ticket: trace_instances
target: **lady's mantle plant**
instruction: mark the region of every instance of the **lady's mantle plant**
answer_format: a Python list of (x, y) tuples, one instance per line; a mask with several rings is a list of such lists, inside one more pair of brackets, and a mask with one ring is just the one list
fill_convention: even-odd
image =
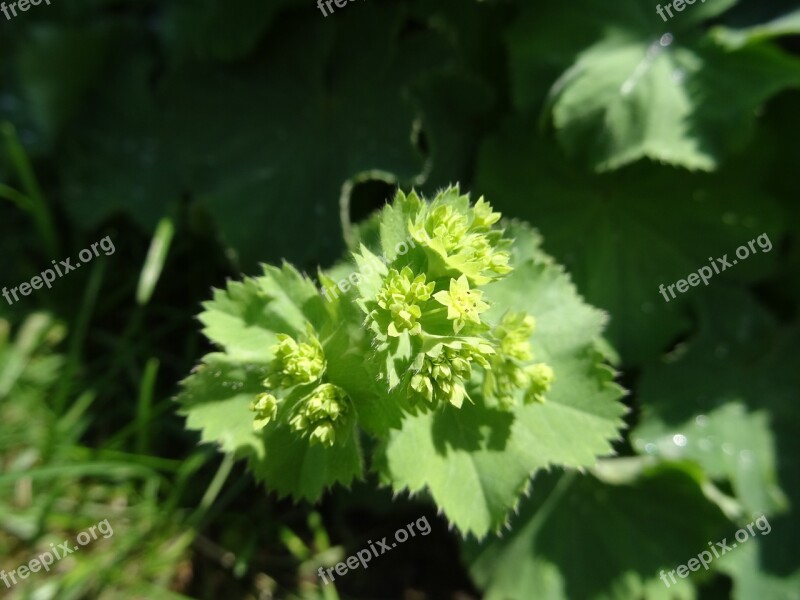
[[(203, 440), (220, 444), (221, 449), (247, 458), (254, 475), (277, 493), (315, 500), (333, 483), (348, 484), (369, 469), (397, 492), (427, 492), (457, 528), (480, 536), (503, 525), (537, 470), (551, 466), (584, 467), (611, 450), (609, 442), (618, 434), (624, 409), (617, 401), (621, 393), (596, 344), (605, 322), (604, 314), (582, 302), (563, 270), (540, 250), (538, 236), (522, 223), (500, 228), (500, 217), (483, 198), (473, 205), (453, 187), (430, 201), (401, 193), (368, 225), (363, 242), (352, 254), (353, 259), (317, 276), (326, 293), (289, 265), (265, 267), (263, 276), (229, 283), (226, 290), (217, 290), (200, 317), (206, 334), (221, 350), (206, 356), (185, 384), (179, 397), (190, 428), (200, 430)], [(369, 435), (378, 441), (366, 464), (361, 441)]]

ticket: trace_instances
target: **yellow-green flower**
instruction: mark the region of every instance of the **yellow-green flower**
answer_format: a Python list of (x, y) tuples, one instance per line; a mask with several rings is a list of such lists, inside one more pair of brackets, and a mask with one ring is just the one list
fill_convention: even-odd
[(391, 321), (388, 326), (387, 332), (389, 336), (398, 337), (402, 331), (408, 331), (410, 335), (418, 335), (421, 331), (421, 325), (417, 322), (421, 315), (420, 304), (430, 299), (435, 283), (426, 283), (426, 274), (415, 275), (409, 267), (405, 267), (399, 272), (392, 268), (387, 276), (383, 286), (376, 297), (377, 305), (390, 313)]
[(329, 447), (334, 445), (337, 432), (345, 426), (349, 412), (346, 400), (346, 393), (342, 388), (330, 383), (325, 383), (320, 385), (300, 403), (289, 423), (293, 430), (304, 435), (308, 436), (311, 444), (320, 443)]
[(409, 232), (424, 250), (432, 262), (431, 280), (446, 274), (455, 276), (453, 272), (465, 274), (473, 284), (481, 285), (501, 277), (511, 272), (510, 255), (507, 249), (510, 245), (510, 240), (503, 238), (503, 231), (492, 228), (500, 219), (500, 213), (493, 212), (491, 205), (482, 198), (471, 208), (468, 196), (460, 196), (457, 188), (451, 188), (442, 192), (428, 205), (419, 205), (408, 221)]
[(499, 325), (492, 331), (499, 341), (499, 353), (520, 361), (530, 361), (533, 357), (529, 339), (535, 329), (535, 321), (533, 317), (525, 313), (513, 313), (509, 312), (504, 315)]
[(472, 363), (475, 362), (484, 368), (489, 368), (489, 357), (495, 352), (490, 345), (476, 338), (464, 338), (466, 339), (439, 345), (430, 350), (417, 361), (416, 370), (410, 381), (410, 387), (433, 406), (446, 402), (460, 409), (464, 398), (468, 397), (464, 382), (469, 381), (472, 371)]
[(466, 214), (460, 212), (450, 205), (437, 205), (426, 211), (422, 211), (409, 225), (409, 231), (416, 240), (422, 243), (434, 242), (446, 252), (450, 252), (457, 248), (469, 231), (469, 224)]
[(481, 197), (476, 203), (473, 208), (474, 219), (472, 225), (472, 229), (488, 229), (493, 225), (499, 221), (501, 217), (501, 213), (493, 212), (491, 205)]
[(481, 324), (480, 313), (488, 309), (489, 305), (481, 300), (483, 292), (479, 290), (470, 290), (468, 279), (464, 274), (457, 280), (451, 278), (449, 291), (440, 291), (433, 295), (434, 299), (448, 308), (447, 318), (453, 321), (454, 331), (457, 335), (468, 321), (477, 324)]
[(272, 364), (273, 372), (264, 383), (269, 387), (287, 387), (311, 383), (321, 378), (325, 370), (325, 361), (322, 347), (316, 337), (309, 333), (308, 343), (299, 343), (290, 336), (285, 334), (277, 334), (278, 343), (272, 347), (275, 357)]
[(552, 383), (555, 379), (554, 373), (551, 367), (545, 363), (537, 363), (539, 364), (530, 365), (525, 368), (525, 372), (528, 377), (528, 388), (524, 399), (526, 404), (537, 403), (543, 403), (545, 399), (544, 395), (549, 391)]
[(262, 430), (268, 423), (276, 418), (278, 402), (278, 400), (274, 395), (265, 392), (258, 395), (256, 399), (250, 404), (250, 410), (256, 413), (254, 417), (253, 427), (257, 431)]

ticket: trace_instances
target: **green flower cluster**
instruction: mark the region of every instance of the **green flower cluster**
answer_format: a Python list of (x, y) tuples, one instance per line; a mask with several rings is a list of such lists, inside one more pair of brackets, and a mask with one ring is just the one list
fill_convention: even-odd
[[(492, 314), (492, 301), (485, 286), (511, 273), (509, 241), (498, 224), (501, 217), (482, 198), (472, 207), (467, 196), (460, 195), (457, 189), (447, 189), (428, 204), (416, 196), (399, 194), (385, 216), (394, 230), (381, 233), (382, 244), (413, 238), (416, 243), (387, 263), (362, 245), (355, 259), (362, 271), (354, 283), (356, 304), (363, 310), (370, 351), (367, 367), (394, 397), (399, 397), (405, 411), (432, 410), (446, 405), (461, 409), (465, 400), (475, 402), (471, 396), (479, 390), (485, 402), (509, 411), (518, 403), (543, 402), (555, 377), (551, 368), (545, 363), (534, 363), (530, 340), (536, 324), (532, 316), (522, 313), (507, 313), (497, 322), (486, 319)], [(325, 351), (310, 323), (301, 339), (278, 333), (264, 390), (251, 402), (254, 428), (259, 431), (272, 424), (283, 424), (312, 443), (331, 446), (351, 429), (356, 413), (347, 392), (328, 377)], [(341, 309), (338, 304), (328, 304), (333, 317)]]
[(391, 269), (376, 299), (378, 307), (390, 313), (391, 319), (388, 325), (387, 332), (389, 336), (398, 337), (402, 331), (408, 331), (409, 335), (418, 335), (421, 331), (421, 326), (417, 321), (421, 315), (420, 304), (429, 300), (434, 288), (434, 283), (426, 283), (426, 274), (420, 274), (415, 277), (411, 269), (405, 266), (400, 273), (395, 269)]
[(277, 334), (278, 343), (272, 349), (275, 356), (272, 366), (272, 373), (269, 378), (269, 387), (290, 387), (310, 383), (321, 378), (325, 370), (325, 363), (323, 350), (319, 342), (313, 334), (309, 334), (309, 342), (299, 343), (290, 336), (285, 334)]
[[(322, 346), (310, 325), (307, 330), (305, 341), (299, 342), (287, 334), (277, 334), (278, 343), (271, 348), (274, 358), (270, 366), (270, 372), (263, 383), (270, 391), (259, 394), (249, 407), (254, 414), (253, 426), (256, 431), (264, 429), (269, 423), (277, 421), (280, 407), (291, 396), (294, 389), (300, 389), (299, 398), (288, 412), (288, 423), (293, 431), (308, 438), (311, 444), (320, 443), (329, 447), (334, 445), (338, 431), (346, 430), (352, 412), (345, 390), (331, 383), (322, 381), (326, 370), (326, 363)], [(280, 393), (280, 398), (272, 393)]]
[[(494, 329), (484, 316), (492, 308), (481, 287), (511, 273), (509, 247), (511, 243), (497, 225), (501, 216), (482, 198), (473, 206), (455, 187), (442, 192), (429, 204), (413, 194), (399, 193), (390, 211), (395, 224), (405, 225), (392, 238), (401, 239), (408, 234), (417, 242), (410, 252), (398, 257), (384, 269), (376, 268), (366, 275), (362, 272), (357, 302), (366, 314), (365, 323), (373, 335), (377, 355), (375, 363), (386, 368), (377, 378), (387, 381), (390, 390), (404, 383), (411, 399), (422, 400), (416, 405), (433, 408), (444, 403), (461, 408), (465, 398), (471, 400), (468, 392), (475, 365), (485, 372), (482, 390), (484, 397), (509, 410), (519, 397), (524, 402), (543, 401), (553, 379), (552, 370), (545, 364), (529, 365), (533, 357), (529, 340), (534, 328), (534, 318), (525, 314), (506, 314)], [(360, 265), (378, 264), (377, 257), (363, 246), (356, 258)]]
[(448, 403), (460, 409), (465, 398), (469, 398), (464, 384), (471, 379), (473, 361), (484, 368), (489, 368), (490, 364), (488, 359), (494, 352), (493, 348), (481, 340), (466, 338), (462, 340), (438, 344), (429, 351), (419, 354), (413, 368), (414, 373), (410, 380), (410, 388), (433, 406), (443, 403)]
[(346, 401), (346, 394), (342, 388), (330, 383), (325, 383), (320, 385), (301, 403), (299, 408), (290, 421), (290, 425), (295, 432), (309, 435), (311, 443), (320, 443), (327, 446), (334, 446), (337, 427), (346, 423), (349, 410)]
[(458, 334), (468, 321), (481, 325), (479, 314), (488, 309), (489, 305), (481, 300), (483, 292), (476, 290), (471, 290), (466, 276), (462, 275), (458, 280), (450, 279), (449, 291), (441, 291), (434, 294), (435, 300), (448, 308), (447, 318), (453, 321), (454, 334)]
[(408, 227), (412, 238), (424, 248), (429, 258), (429, 266), (434, 272), (434, 276), (441, 274), (464, 274), (473, 284), (482, 285), (509, 273), (512, 269), (509, 265), (510, 253), (506, 250), (510, 245), (510, 241), (503, 238), (502, 231), (491, 228), (501, 219), (500, 213), (492, 212), (491, 206), (482, 198), (470, 209), (468, 197), (458, 195), (458, 189), (451, 189), (442, 193), (429, 205), (422, 203), (418, 212), (409, 222)]
[(492, 333), (497, 342), (497, 354), (491, 358), (491, 368), (484, 379), (483, 392), (485, 397), (495, 399), (501, 407), (513, 407), (515, 394), (519, 390), (524, 390), (523, 401), (527, 404), (544, 401), (545, 396), (554, 380), (554, 373), (546, 363), (526, 364), (534, 358), (530, 343), (530, 338), (535, 328), (535, 321), (533, 317), (524, 313), (506, 313), (499, 324), (493, 329)]

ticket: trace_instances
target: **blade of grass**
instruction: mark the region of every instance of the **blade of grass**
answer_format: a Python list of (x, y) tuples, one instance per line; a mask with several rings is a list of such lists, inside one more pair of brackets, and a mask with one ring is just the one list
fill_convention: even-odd
[(25, 194), (30, 201), (30, 205), (28, 209), (34, 220), (35, 225), (46, 249), (53, 257), (60, 254), (59, 250), (60, 246), (51, 212), (45, 200), (26, 152), (19, 139), (15, 127), (9, 122), (4, 122), (0, 128), (5, 139), (6, 150), (10, 160), (16, 171)]
[(71, 391), (78, 369), (82, 347), (87, 333), (89, 323), (102, 282), (106, 263), (102, 261), (96, 261), (92, 270), (77, 319), (76, 324), (72, 331), (66, 365), (61, 383), (55, 393), (53, 401), (53, 406), (56, 414), (61, 414), (64, 409), (67, 399)]
[(155, 358), (150, 358), (147, 363), (141, 379), (136, 417), (136, 449), (139, 454), (146, 454), (149, 452), (150, 442), (150, 425), (152, 417), (152, 413), (154, 389), (157, 377), (159, 366), (159, 361)]
[(55, 465), (17, 472), (9, 472), (0, 474), (0, 486), (11, 484), (22, 478), (28, 477), (33, 480), (48, 479), (88, 477), (88, 476), (107, 477), (119, 479), (138, 478), (146, 479), (154, 477), (162, 477), (158, 472), (144, 466), (135, 464), (114, 462), (92, 462), (84, 464), (67, 464)]
[(174, 225), (170, 217), (164, 217), (159, 222), (149, 248), (147, 256), (139, 278), (136, 296), (137, 304), (142, 305), (147, 304), (152, 296), (163, 269), (169, 250), (174, 233)]
[(7, 185), (0, 183), (0, 197), (10, 201), (17, 205), (22, 210), (30, 212), (32, 209), (32, 203), (28, 197)]

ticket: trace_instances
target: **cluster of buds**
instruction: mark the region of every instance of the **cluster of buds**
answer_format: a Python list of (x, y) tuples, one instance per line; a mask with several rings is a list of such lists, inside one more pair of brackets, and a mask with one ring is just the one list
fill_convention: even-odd
[(454, 334), (458, 334), (468, 321), (477, 324), (481, 324), (480, 314), (488, 309), (489, 305), (481, 300), (484, 292), (477, 290), (471, 290), (466, 275), (461, 275), (459, 279), (450, 279), (449, 291), (443, 290), (434, 294), (435, 300), (447, 308), (447, 319), (453, 321)]
[[(311, 390), (302, 396), (293, 407), (289, 420), (289, 426), (296, 432), (308, 438), (311, 444), (320, 443), (329, 447), (335, 443), (337, 430), (345, 428), (350, 411), (346, 394), (343, 389), (333, 384), (322, 381), (326, 370), (326, 363), (322, 346), (309, 325), (305, 341), (299, 342), (287, 334), (277, 334), (278, 343), (271, 348), (274, 355), (269, 374), (263, 383), (270, 391), (259, 394), (249, 407), (254, 413), (253, 427), (258, 432), (277, 419), (279, 406), (294, 388)], [(279, 399), (273, 392), (280, 394), (283, 399)]]
[(483, 387), (484, 397), (496, 399), (501, 408), (510, 409), (514, 404), (514, 398), (516, 393), (522, 390), (524, 403), (544, 402), (545, 396), (554, 380), (554, 374), (551, 367), (544, 363), (522, 364), (533, 359), (533, 354), (529, 340), (535, 328), (535, 319), (525, 313), (506, 313), (501, 320), (500, 324), (494, 328), (492, 333), (497, 342), (498, 353), (491, 358), (491, 369), (487, 371)]
[(324, 353), (321, 345), (313, 333), (309, 331), (308, 336), (308, 342), (299, 343), (290, 336), (285, 334), (277, 334), (278, 343), (272, 348), (275, 357), (271, 369), (272, 373), (265, 383), (271, 387), (282, 387), (286, 388), (310, 383), (320, 379), (324, 373), (325, 369)]
[(348, 405), (345, 390), (331, 383), (323, 383), (314, 389), (314, 391), (301, 402), (298, 409), (290, 420), (290, 425), (294, 431), (309, 437), (311, 444), (320, 443), (329, 447), (334, 445), (336, 438), (336, 431), (346, 424), (350, 411)]
[[(392, 369), (395, 362), (380, 352), (404, 354), (410, 357), (409, 367), (403, 374), (396, 371), (379, 372), (378, 378), (389, 383), (390, 388), (406, 380), (409, 396), (423, 399), (423, 405), (430, 407), (446, 404), (461, 408), (465, 398), (470, 399), (467, 389), (475, 365), (485, 370), (483, 394), (505, 408), (510, 408), (520, 396), (525, 402), (543, 400), (554, 377), (547, 364), (529, 365), (533, 357), (529, 340), (535, 325), (533, 318), (524, 313), (506, 315), (493, 331), (483, 317), (491, 307), (480, 287), (511, 273), (509, 243), (497, 225), (501, 217), (482, 197), (473, 207), (454, 187), (441, 193), (429, 204), (413, 194), (399, 194), (392, 211), (405, 219), (410, 238), (416, 242), (411, 252), (398, 257), (361, 290), (359, 305), (366, 314), (365, 323), (373, 334), (378, 363)], [(362, 247), (359, 264), (369, 264), (374, 255)]]
[(421, 204), (417, 213), (408, 225), (412, 237), (429, 254), (429, 265), (435, 270), (434, 276), (457, 273), (466, 275), (473, 284), (482, 285), (510, 273), (512, 269), (509, 265), (510, 254), (506, 249), (511, 242), (503, 238), (502, 231), (491, 228), (499, 221), (501, 215), (492, 211), (491, 205), (482, 198), (470, 209), (468, 197), (459, 196), (456, 189), (445, 191), (429, 205)]
[[(398, 337), (402, 331), (408, 331), (409, 335), (417, 335), (421, 333), (421, 326), (418, 320), (422, 314), (421, 305), (429, 300), (434, 289), (435, 283), (426, 283), (426, 274), (420, 274), (415, 277), (411, 269), (407, 265), (399, 272), (395, 269), (391, 269), (381, 289), (375, 298), (379, 308), (388, 312), (389, 320), (387, 328), (387, 335), (394, 337)], [(376, 321), (379, 317), (376, 310), (371, 316), (372, 320)]]
[(250, 405), (250, 410), (255, 413), (254, 420), (254, 429), (258, 431), (265, 427), (277, 417), (278, 399), (273, 395), (267, 392), (263, 392), (257, 396), (255, 400)]
[(432, 408), (442, 403), (447, 403), (460, 409), (464, 399), (469, 398), (465, 385), (470, 380), (472, 373), (472, 364), (476, 363), (485, 369), (490, 367), (489, 359), (494, 353), (494, 349), (480, 338), (467, 338), (460, 340), (437, 344), (430, 350), (418, 356), (409, 385), (411, 390), (426, 400)]

